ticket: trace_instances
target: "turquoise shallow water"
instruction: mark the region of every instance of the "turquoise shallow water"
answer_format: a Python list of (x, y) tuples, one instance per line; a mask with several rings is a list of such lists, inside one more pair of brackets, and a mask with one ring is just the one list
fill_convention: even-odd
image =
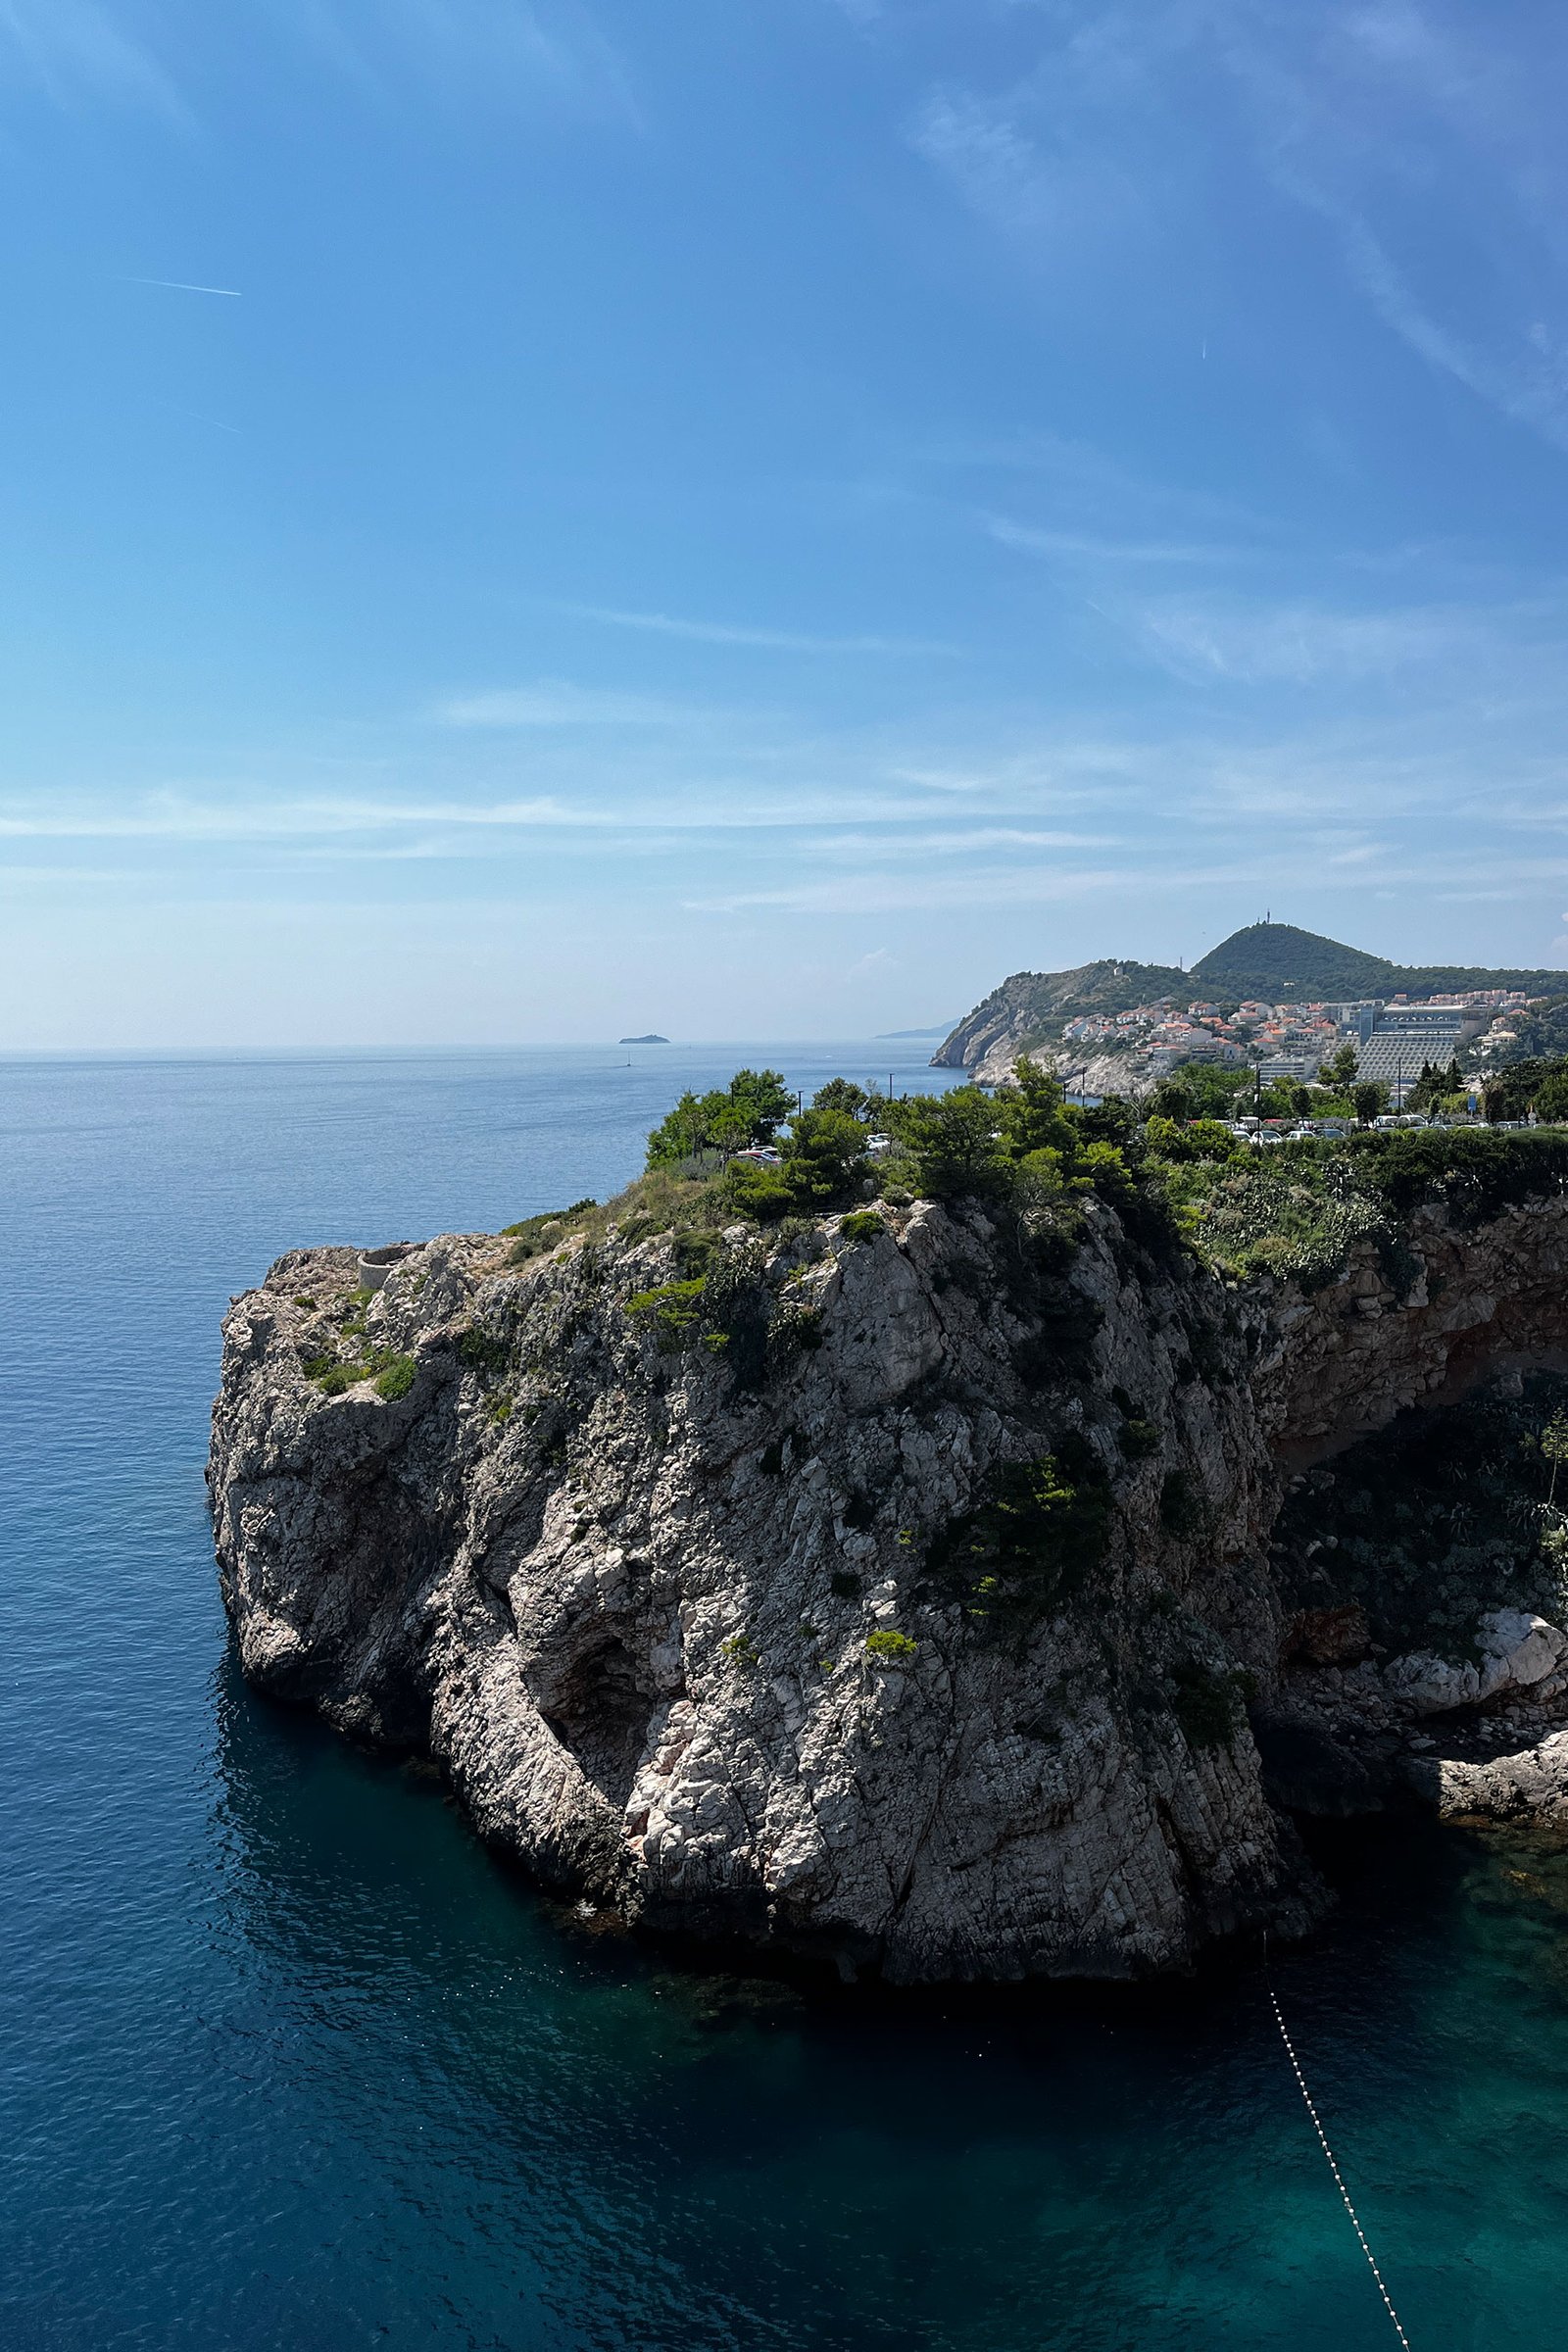
[[(991, 2001), (869, 1999), (702, 1970), (570, 1923), (482, 1853), (428, 1777), (371, 1759), (247, 1694), (232, 1671), (214, 1585), (201, 1474), (221, 1306), (285, 1245), (489, 1226), (616, 1185), (636, 1162), (639, 1136), (681, 1084), (726, 1075), (739, 1055), (495, 1053), (281, 1061), (0, 1062), (5, 1280), (0, 1289), (0, 2348), (356, 2352), (356, 2347), (919, 2348), (956, 2352), (1257, 2347), (1344, 2352), (1395, 2342), (1290, 2081), (1255, 1972), (1243, 1968), (1151, 1995), (1043, 1987)], [(1344, 1894), (1330, 1934), (1274, 1969), (1301, 2055), (1417, 2352), (1528, 2352), (1559, 2343), (1568, 2248), (1568, 1865), (1554, 1854), (1379, 1824), (1339, 1838), (1325, 1857)], [(772, 1051), (797, 1083), (888, 1067), (883, 1048)]]

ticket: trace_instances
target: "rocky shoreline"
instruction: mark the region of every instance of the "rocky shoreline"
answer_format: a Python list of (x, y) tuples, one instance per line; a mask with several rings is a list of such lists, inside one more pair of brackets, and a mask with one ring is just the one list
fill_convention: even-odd
[(1281, 1544), (1292, 1492), (1402, 1413), (1568, 1358), (1568, 1202), (1531, 1200), (1467, 1233), (1421, 1209), (1393, 1274), (1369, 1244), (1310, 1297), (1286, 1281), (1223, 1282), (1184, 1251), (1158, 1251), (1094, 1200), (1071, 1251), (977, 1205), (888, 1204), (771, 1235), (734, 1226), (695, 1269), (679, 1235), (567, 1234), (524, 1259), (504, 1237), (447, 1236), (411, 1250), (367, 1298), (355, 1249), (291, 1251), (228, 1312), (209, 1475), (222, 1593), (251, 1681), (368, 1740), (435, 1757), (481, 1833), (547, 1884), (654, 1926), (817, 1952), (895, 1982), (1143, 1974), (1186, 1965), (1217, 1936), (1306, 1930), (1325, 1905), (1290, 1817), (1417, 1803), (1461, 1816), (1568, 1813), (1568, 1642), (1553, 1618), (1479, 1582), (1468, 1655), (1388, 1653), (1323, 1566)]

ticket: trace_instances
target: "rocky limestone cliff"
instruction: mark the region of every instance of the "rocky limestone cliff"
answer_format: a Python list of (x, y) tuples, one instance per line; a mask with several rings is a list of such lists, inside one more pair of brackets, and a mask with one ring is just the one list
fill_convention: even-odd
[[(1369, 1250), (1313, 1298), (1270, 1282), (1228, 1288), (1184, 1254), (1153, 1255), (1096, 1202), (1076, 1252), (1034, 1243), (1012, 1221), (918, 1203), (771, 1241), (736, 1227), (695, 1280), (665, 1238), (574, 1240), (519, 1268), (493, 1238), (445, 1236), (407, 1255), (367, 1309), (346, 1305), (358, 1277), (353, 1250), (293, 1250), (227, 1314), (210, 1474), (222, 1592), (250, 1680), (367, 1740), (434, 1754), (483, 1834), (542, 1880), (652, 1925), (819, 1949), (896, 1981), (1142, 1972), (1181, 1965), (1217, 1935), (1307, 1924), (1322, 1897), (1268, 1791), (1244, 1701), (1296, 1775), (1357, 1768), (1357, 1738), (1432, 1774), (1415, 1706), (1375, 1664), (1290, 1663), (1291, 1614), (1268, 1544), (1287, 1482), (1414, 1402), (1452, 1395), (1489, 1368), (1545, 1359), (1567, 1342), (1568, 1202), (1518, 1209), (1462, 1238), (1425, 1213), (1399, 1296)], [(319, 1377), (324, 1339), (359, 1312), (392, 1378)], [(1376, 1718), (1346, 1723), (1353, 1675), (1377, 1683)]]

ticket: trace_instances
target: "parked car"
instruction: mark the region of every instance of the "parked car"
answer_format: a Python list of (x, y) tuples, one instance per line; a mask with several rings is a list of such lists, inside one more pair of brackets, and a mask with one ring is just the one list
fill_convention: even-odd
[(733, 1155), (736, 1160), (763, 1167), (776, 1167), (783, 1165), (783, 1154), (777, 1150), (766, 1145), (743, 1149)]

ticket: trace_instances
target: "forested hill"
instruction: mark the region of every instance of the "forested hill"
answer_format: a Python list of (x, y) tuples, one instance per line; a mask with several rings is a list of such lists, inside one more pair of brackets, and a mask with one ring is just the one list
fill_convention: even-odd
[(1188, 980), (1220, 999), (1256, 998), (1272, 1003), (1289, 996), (1329, 1001), (1371, 997), (1386, 998), (1401, 992), (1412, 997), (1478, 988), (1521, 989), (1532, 995), (1568, 995), (1568, 971), (1544, 969), (1496, 969), (1451, 965), (1408, 967), (1291, 925), (1268, 922), (1244, 926), (1194, 964)]

